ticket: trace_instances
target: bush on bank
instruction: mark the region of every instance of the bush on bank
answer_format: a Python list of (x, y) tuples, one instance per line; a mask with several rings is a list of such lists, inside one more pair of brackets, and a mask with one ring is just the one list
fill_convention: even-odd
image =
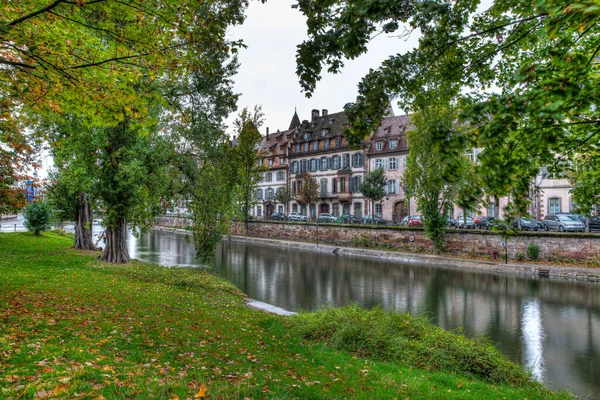
[(293, 318), (295, 328), (304, 338), (314, 341), (321, 341), (337, 349), (348, 351), (360, 357), (370, 357), (385, 361), (391, 361), (409, 365), (413, 367), (437, 371), (451, 371), (455, 373), (471, 375), (493, 383), (507, 382), (512, 385), (536, 385), (529, 374), (524, 372), (517, 364), (511, 362), (483, 338), (477, 340), (467, 339), (464, 335), (446, 331), (430, 323), (423, 317), (416, 318), (406, 313), (387, 312), (379, 306), (369, 311), (362, 309), (355, 304), (341, 308), (326, 307), (316, 312), (302, 313)]

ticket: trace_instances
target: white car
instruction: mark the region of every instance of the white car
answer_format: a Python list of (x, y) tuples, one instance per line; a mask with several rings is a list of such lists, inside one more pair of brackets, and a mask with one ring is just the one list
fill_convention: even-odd
[(293, 221), (297, 221), (304, 222), (308, 221), (307, 216), (299, 214), (300, 213), (294, 212), (290, 212), (288, 215), (288, 220)]

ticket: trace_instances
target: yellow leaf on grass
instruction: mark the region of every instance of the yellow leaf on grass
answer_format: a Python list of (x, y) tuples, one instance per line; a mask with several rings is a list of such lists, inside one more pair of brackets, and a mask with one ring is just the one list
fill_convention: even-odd
[(201, 386), (199, 390), (195, 396), (193, 397), (197, 399), (199, 398), (203, 398), (206, 397), (206, 393), (208, 389), (207, 387), (203, 386)]

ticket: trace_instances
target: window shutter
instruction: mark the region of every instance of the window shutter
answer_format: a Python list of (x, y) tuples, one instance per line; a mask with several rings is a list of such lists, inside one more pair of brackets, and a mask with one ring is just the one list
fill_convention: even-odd
[(352, 178), (354, 177), (350, 178), (350, 183), (349, 181), (350, 186), (349, 189), (350, 193), (353, 193), (354, 191), (354, 178)]

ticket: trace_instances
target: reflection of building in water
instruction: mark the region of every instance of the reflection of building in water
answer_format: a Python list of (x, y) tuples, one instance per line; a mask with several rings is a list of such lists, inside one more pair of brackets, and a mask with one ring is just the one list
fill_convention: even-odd
[(544, 363), (543, 362), (543, 332), (542, 319), (539, 301), (535, 299), (524, 301), (521, 315), (522, 319), (523, 343), (524, 350), (522, 363), (525, 368), (530, 371), (535, 378), (541, 381), (543, 380)]

